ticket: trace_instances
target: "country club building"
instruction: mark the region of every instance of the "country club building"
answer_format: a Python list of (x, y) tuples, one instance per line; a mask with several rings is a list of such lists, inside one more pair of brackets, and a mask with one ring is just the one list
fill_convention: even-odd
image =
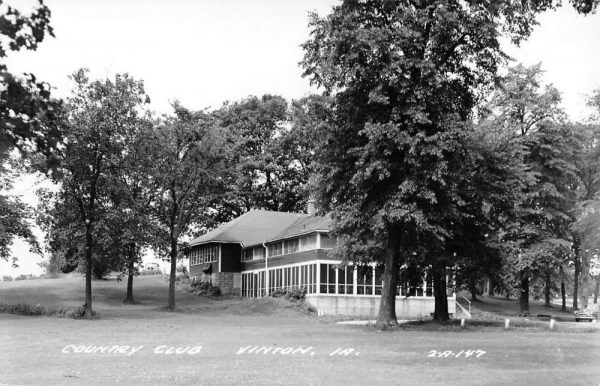
[[(187, 253), (190, 275), (193, 279), (210, 282), (221, 289), (221, 293), (238, 295), (245, 297), (264, 297), (276, 290), (306, 288), (306, 301), (325, 315), (337, 314), (373, 317), (377, 315), (382, 287), (381, 269), (375, 266), (359, 267), (340, 265), (341, 261), (333, 259), (328, 253), (335, 245), (335, 240), (329, 236), (330, 217), (260, 210), (251, 210), (243, 215), (191, 241)], [(431, 282), (425, 281), (419, 287), (398, 286), (396, 309), (398, 317), (429, 316), (435, 308)], [(455, 294), (448, 297), (449, 313), (455, 313)]]

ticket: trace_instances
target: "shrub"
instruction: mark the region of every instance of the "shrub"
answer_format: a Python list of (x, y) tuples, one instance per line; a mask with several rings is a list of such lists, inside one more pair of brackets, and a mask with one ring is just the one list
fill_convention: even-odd
[(288, 289), (277, 289), (271, 292), (269, 296), (276, 297), (283, 297), (293, 302), (304, 302), (306, 295), (306, 290), (305, 286), (300, 288)]
[(197, 294), (197, 296), (207, 296), (211, 297), (216, 296), (220, 296), (221, 294), (220, 288), (212, 285), (212, 283), (208, 282), (192, 281), (189, 286), (189, 291), (193, 293)]
[(2, 281), (13, 281), (13, 277), (8, 275), (4, 275), (6, 276), (2, 276)]
[(56, 305), (52, 305), (47, 307), (42, 306), (39, 304), (32, 306), (28, 304), (6, 304), (0, 303), (0, 313), (4, 313), (33, 316), (42, 316), (65, 317), (77, 319), (84, 317), (85, 308), (84, 306), (74, 307), (68, 307)]

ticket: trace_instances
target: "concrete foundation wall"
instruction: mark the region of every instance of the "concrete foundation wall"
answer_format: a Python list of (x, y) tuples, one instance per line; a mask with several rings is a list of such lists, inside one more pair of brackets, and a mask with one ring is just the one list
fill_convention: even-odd
[[(345, 315), (359, 317), (366, 317), (370, 319), (376, 318), (379, 310), (380, 296), (342, 296), (330, 295), (308, 294), (306, 297), (306, 301), (325, 315)], [(396, 297), (396, 313), (398, 318), (411, 317), (429, 317), (434, 311), (435, 306), (433, 297)], [(450, 314), (456, 314), (456, 306), (454, 297), (448, 297), (448, 310)]]

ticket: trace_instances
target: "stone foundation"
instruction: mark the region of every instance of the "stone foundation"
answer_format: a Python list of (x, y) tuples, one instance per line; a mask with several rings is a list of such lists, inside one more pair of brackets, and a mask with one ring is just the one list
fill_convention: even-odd
[(232, 295), (239, 296), (241, 293), (241, 273), (223, 272), (219, 272), (217, 273), (213, 273), (209, 275), (203, 273), (198, 275), (194, 276), (194, 280), (202, 282), (210, 282), (213, 286), (218, 287), (223, 295)]

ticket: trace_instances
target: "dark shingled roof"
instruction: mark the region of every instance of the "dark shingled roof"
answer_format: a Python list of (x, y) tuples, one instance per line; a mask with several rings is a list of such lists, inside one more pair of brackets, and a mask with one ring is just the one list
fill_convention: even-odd
[(327, 231), (331, 220), (329, 216), (324, 217), (318, 216), (309, 216), (305, 214), (292, 213), (261, 210), (251, 210), (243, 215), (201, 236), (194, 239), (190, 242), (190, 246), (212, 242), (231, 243), (239, 243), (246, 247), (248, 246), (259, 245), (265, 242), (296, 236), (319, 230)]
[(267, 241), (273, 241), (301, 235), (317, 231), (329, 231), (331, 222), (331, 219), (329, 215), (323, 216), (311, 216), (305, 215), (298, 219), (292, 224), (274, 237)]

